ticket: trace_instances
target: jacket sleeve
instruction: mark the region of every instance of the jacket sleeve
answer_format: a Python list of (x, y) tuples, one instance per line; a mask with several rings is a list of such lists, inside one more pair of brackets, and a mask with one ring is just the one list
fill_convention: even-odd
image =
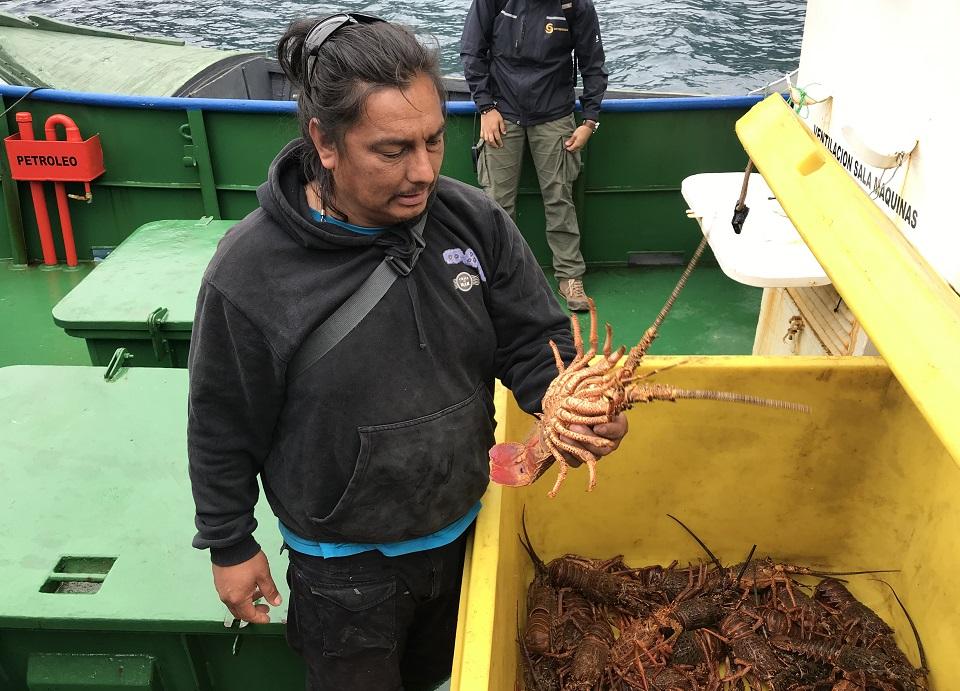
[(541, 412), (541, 400), (548, 386), (558, 373), (549, 343), (552, 339), (557, 345), (565, 362), (572, 360), (574, 353), (569, 318), (562, 310), (532, 252), (514, 222), (497, 206), (492, 212), (499, 246), (495, 254), (496, 265), (490, 288), (490, 312), (497, 339), (495, 365), (497, 377), (512, 391), (521, 408), (531, 414)]
[(200, 290), (189, 352), (189, 387), (187, 445), (190, 477), (196, 509), (195, 521), (197, 532), (192, 545), (200, 549), (210, 548), (212, 562), (223, 567), (240, 563), (255, 555), (260, 549), (252, 535), (257, 523), (253, 515), (259, 492), (257, 477), (269, 449), (274, 429), (284, 397), (285, 364), (276, 354), (259, 329), (214, 286), (204, 280)]
[(584, 119), (599, 120), (602, 99), (607, 87), (608, 75), (605, 66), (605, 56), (600, 33), (599, 20), (592, 0), (573, 0), (575, 11), (574, 22), (575, 54), (577, 58), (578, 68), (583, 81), (583, 91), (580, 99)]
[(460, 53), (465, 79), (479, 110), (495, 104), (490, 75), (490, 69), (493, 25), (496, 12), (496, 0), (473, 0), (466, 19), (460, 42)]

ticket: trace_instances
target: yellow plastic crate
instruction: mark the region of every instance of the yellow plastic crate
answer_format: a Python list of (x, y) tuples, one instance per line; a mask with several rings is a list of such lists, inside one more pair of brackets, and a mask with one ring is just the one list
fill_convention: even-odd
[[(616, 454), (600, 462), (598, 488), (586, 495), (586, 470), (572, 470), (556, 500), (545, 496), (555, 477), (552, 470), (533, 486), (521, 489), (491, 487), (485, 498), (465, 570), (452, 689), (513, 691), (518, 681), (517, 615), (524, 619), (524, 597), (533, 569), (518, 540), (521, 508), (525, 506), (531, 539), (544, 559), (571, 552), (599, 558), (623, 554), (630, 565), (703, 560), (704, 554), (666, 514), (671, 512), (689, 524), (726, 564), (741, 561), (755, 542), (759, 555), (771, 555), (783, 561), (835, 569), (901, 569), (885, 577), (898, 591), (920, 631), (931, 670), (931, 689), (960, 689), (960, 485), (960, 469), (881, 358), (808, 358), (696, 357), (657, 378), (682, 387), (737, 391), (805, 403), (813, 407), (810, 415), (738, 405), (695, 401), (647, 404), (630, 411), (630, 433)], [(889, 589), (865, 576), (850, 577), (851, 591), (896, 628), (901, 647), (917, 662), (916, 642)], [(532, 423), (502, 389), (498, 400), (499, 440), (522, 440)], [(677, 362), (677, 358), (649, 359), (650, 369)]]

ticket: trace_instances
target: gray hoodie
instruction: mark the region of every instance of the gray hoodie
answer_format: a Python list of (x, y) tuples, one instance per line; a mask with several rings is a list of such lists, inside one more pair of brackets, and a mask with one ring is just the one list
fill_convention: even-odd
[[(442, 176), (432, 197), (422, 237), (414, 237), (411, 223), (394, 227), (377, 236), (358, 235), (312, 219), (304, 194), (299, 139), (280, 152), (257, 194), (261, 206), (232, 228), (223, 239), (203, 278), (191, 340), (188, 454), (196, 512), (195, 548), (210, 548), (213, 561), (223, 566), (243, 562), (260, 549), (252, 536), (259, 475), (273, 511), (295, 534), (316, 541), (368, 543), (399, 541), (431, 534), (461, 517), (480, 497), (489, 481), (487, 451), (493, 443), (493, 380), (499, 377), (528, 412), (538, 412), (543, 393), (557, 371), (547, 341), (555, 340), (567, 360), (573, 353), (568, 322), (524, 239), (508, 216), (477, 189)], [(287, 366), (305, 338), (352, 294), (388, 253), (406, 270), (362, 322), (320, 361), (296, 378), (288, 377)]]

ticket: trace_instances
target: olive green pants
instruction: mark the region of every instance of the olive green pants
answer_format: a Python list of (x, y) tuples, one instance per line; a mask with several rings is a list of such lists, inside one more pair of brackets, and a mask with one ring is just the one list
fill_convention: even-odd
[(499, 148), (486, 144), (481, 152), (478, 164), (478, 180), (486, 193), (516, 221), (516, 200), (525, 142), (529, 141), (530, 149), (538, 177), (544, 205), (547, 241), (552, 253), (554, 274), (557, 280), (583, 277), (585, 266), (580, 247), (580, 235), (572, 193), (573, 184), (580, 172), (580, 152), (567, 152), (563, 145), (576, 128), (575, 117), (571, 114), (558, 120), (527, 127), (522, 127), (513, 122), (505, 121), (507, 131), (502, 136), (503, 147)]

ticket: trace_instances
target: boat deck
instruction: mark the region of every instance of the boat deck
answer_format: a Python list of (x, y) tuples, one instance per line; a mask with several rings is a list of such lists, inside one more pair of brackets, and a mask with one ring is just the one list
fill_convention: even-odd
[[(52, 320), (51, 309), (95, 267), (92, 263), (84, 263), (77, 271), (41, 270), (38, 266), (16, 271), (8, 260), (0, 263), (0, 366), (19, 364), (90, 365), (84, 340), (66, 335)], [(761, 290), (739, 284), (726, 277), (716, 265), (705, 264), (697, 268), (661, 329), (661, 335), (651, 348), (651, 353), (664, 355), (687, 354), (727, 355), (751, 353), (761, 294)], [(586, 277), (586, 288), (598, 305), (599, 320), (613, 325), (615, 344), (635, 344), (658, 312), (682, 271), (682, 267), (594, 268)], [(580, 319), (586, 327), (588, 318), (584, 314)]]
[(54, 324), (51, 313), (54, 305), (83, 279), (94, 267), (93, 263), (82, 263), (77, 271), (43, 270), (35, 266), (16, 270), (8, 259), (0, 262), (0, 366), (17, 365), (89, 365), (90, 361), (84, 341), (67, 335)]
[[(223, 627), (224, 609), (213, 594), (206, 555), (187, 549), (193, 529), (187, 517), (192, 509), (184, 458), (185, 430), (182, 420), (187, 384), (184, 370), (140, 368), (125, 373), (120, 385), (104, 383), (100, 368), (88, 367), (90, 360), (84, 339), (69, 336), (53, 322), (52, 308), (96, 267), (88, 262), (75, 271), (13, 268), (9, 261), (0, 262), (0, 369), (12, 365), (82, 365), (78, 367), (12, 367), (0, 370), (0, 403), (15, 414), (0, 420), (0, 435), (8, 451), (0, 454), (0, 478), (14, 499), (2, 509), (0, 541), (12, 544), (11, 554), (23, 555), (10, 579), (13, 605), (0, 609), (0, 620), (15, 631), (19, 661), (50, 645), (36, 630), (38, 621), (56, 627), (65, 650), (145, 649), (175, 688), (192, 688), (194, 669), (204, 669), (217, 688), (302, 688), (302, 667), (283, 642), (284, 606), (273, 612), (273, 625), (244, 629), (244, 660), (236, 662), (241, 631)], [(651, 351), (658, 354), (743, 354), (751, 351), (761, 291), (731, 281), (715, 266), (703, 265), (694, 272)], [(596, 269), (587, 276), (587, 288), (599, 306), (600, 319), (614, 325), (616, 344), (634, 344), (657, 314), (681, 272), (681, 267)], [(258, 537), (280, 574), (279, 537), (266, 503), (260, 502)], [(177, 597), (142, 597), (144, 582), (155, 592)], [(26, 674), (25, 669), (13, 669), (15, 680)], [(113, 636), (121, 636), (124, 642), (103, 643)], [(112, 434), (116, 430), (137, 430), (136, 434)], [(277, 582), (286, 598), (287, 588), (280, 578)], [(16, 526), (36, 526), (25, 533)], [(130, 481), (148, 476), (150, 483)], [(156, 569), (157, 554), (165, 566)], [(57, 392), (52, 398), (36, 391)]]

